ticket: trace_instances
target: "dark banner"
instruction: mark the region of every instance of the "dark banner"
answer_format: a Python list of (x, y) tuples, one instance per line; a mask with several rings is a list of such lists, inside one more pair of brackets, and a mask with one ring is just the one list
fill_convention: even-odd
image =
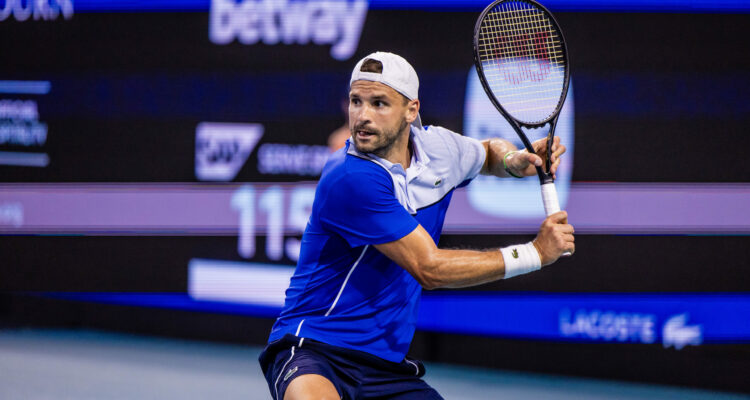
[[(0, 23), (0, 47), (3, 59), (0, 75), (0, 175), (3, 181), (65, 182), (234, 181), (285, 181), (308, 178), (312, 172), (286, 165), (276, 168), (273, 176), (257, 158), (264, 144), (321, 146), (303, 150), (276, 146), (273, 150), (292, 159), (321, 157), (334, 131), (346, 123), (342, 103), (346, 98), (349, 73), (356, 60), (374, 50), (388, 50), (405, 55), (420, 73), (423, 121), (478, 137), (472, 127), (478, 116), (471, 113), (471, 103), (485, 101), (483, 93), (471, 94), (472, 68), (471, 38), (476, 11), (368, 10), (366, 2), (346, 2), (329, 10), (316, 2), (294, 2), (297, 13), (260, 12), (244, 26), (245, 13), (229, 8), (231, 2), (213, 1), (207, 12), (83, 13), (47, 19), (30, 17), (22, 22), (12, 14)], [(574, 181), (663, 182), (746, 182), (749, 176), (738, 150), (750, 144), (743, 132), (750, 109), (750, 79), (744, 72), (750, 63), (740, 50), (749, 44), (742, 30), (748, 21), (747, 15), (686, 14), (592, 13), (557, 13), (568, 42), (572, 63), (572, 92), (567, 101), (575, 117), (569, 139), (575, 150), (571, 170)], [(213, 130), (199, 134), (201, 122), (259, 124), (262, 131), (252, 147), (244, 139), (253, 135), (240, 129), (228, 134)], [(215, 167), (238, 170), (219, 179), (202, 177), (194, 165), (203, 156)], [(722, 153), (722, 162), (703, 162), (707, 154)], [(488, 123), (504, 126), (502, 118)]]

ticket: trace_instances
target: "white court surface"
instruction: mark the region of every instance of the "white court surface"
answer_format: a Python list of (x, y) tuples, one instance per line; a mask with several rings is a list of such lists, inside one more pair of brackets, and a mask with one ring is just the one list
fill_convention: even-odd
[[(220, 344), (90, 331), (50, 330), (0, 330), (0, 399), (208, 399), (212, 400), (247, 399), (271, 399), (257, 362), (259, 347)], [(687, 399), (750, 399), (747, 395), (663, 386), (481, 369), (428, 363), (426, 380), (447, 399)]]

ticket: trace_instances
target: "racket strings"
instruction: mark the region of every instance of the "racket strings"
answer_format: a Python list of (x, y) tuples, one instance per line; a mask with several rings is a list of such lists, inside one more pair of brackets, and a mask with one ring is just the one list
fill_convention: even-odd
[(521, 1), (502, 2), (484, 16), (478, 36), (478, 53), (488, 85), (498, 101), (514, 118), (527, 123), (537, 123), (548, 119), (555, 111), (561, 99), (565, 77), (566, 61), (561, 35), (556, 27), (546, 14), (532, 5)]
[[(528, 47), (529, 41), (527, 35), (534, 34), (533, 43), (534, 47), (531, 56), (547, 59), (546, 55), (550, 52), (548, 38), (554, 40), (558, 38), (557, 32), (543, 13), (535, 8), (525, 8), (524, 10), (516, 9), (509, 12), (505, 11), (495, 12), (489, 14), (493, 36), (497, 38), (498, 36), (504, 39), (508, 36), (511, 36), (510, 46), (514, 55), (518, 56), (525, 52), (528, 54)], [(559, 38), (557, 42), (553, 42), (553, 46), (559, 44)], [(519, 3), (510, 5), (518, 7)], [(558, 61), (556, 56), (554, 61)]]
[[(540, 65), (541, 73), (548, 72), (548, 67), (544, 62), (550, 61), (548, 38), (557, 36), (549, 23), (541, 25), (544, 15), (536, 9), (527, 9), (522, 10), (514, 9), (510, 11), (502, 11), (489, 14), (491, 33), (495, 39), (492, 49), (496, 59), (509, 58), (515, 61), (520, 60), (524, 61), (533, 60), (543, 61)], [(544, 77), (536, 75), (521, 62), (520, 66), (525, 75), (530, 75), (532, 81), (540, 81)], [(505, 77), (512, 79), (517, 83), (525, 76), (509, 75)], [(557, 61), (558, 57), (554, 57), (553, 62)], [(510, 6), (518, 6), (517, 3)], [(498, 43), (501, 47), (497, 48)]]
[[(535, 102), (546, 99), (538, 94), (550, 91), (556, 91), (556, 87), (545, 90), (538, 90), (539, 82), (543, 80), (549, 72), (549, 66), (544, 62), (549, 60), (548, 54), (539, 55), (539, 50), (547, 50), (543, 47), (547, 44), (547, 35), (552, 36), (550, 24), (540, 25), (540, 11), (512, 9), (489, 14), (489, 30), (491, 34), (501, 39), (494, 42), (500, 46), (492, 46), (492, 55), (496, 59), (509, 59), (516, 64), (509, 67), (501, 63), (494, 63), (500, 68), (505, 67), (502, 77), (517, 85), (512, 95), (521, 96), (536, 95), (536, 98), (525, 98), (503, 102), (509, 106)], [(528, 104), (532, 107), (521, 108), (515, 107), (517, 111), (523, 111), (538, 110), (543, 107)], [(538, 63), (539, 69), (535, 70), (528, 64), (534, 60), (543, 62)], [(523, 81), (531, 81), (532, 85), (517, 86)], [(536, 34), (534, 40), (530, 44), (529, 33)], [(518, 7), (517, 3), (510, 6)], [(494, 74), (499, 78), (501, 74)], [(522, 93), (519, 89), (525, 89)]]

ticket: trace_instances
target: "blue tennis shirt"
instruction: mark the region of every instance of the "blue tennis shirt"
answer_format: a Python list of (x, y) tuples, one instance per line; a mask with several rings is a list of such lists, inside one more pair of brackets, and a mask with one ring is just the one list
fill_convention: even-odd
[(394, 241), (408, 235), (420, 224), (438, 242), (447, 209), (454, 189), (467, 183), (479, 173), (486, 156), (483, 145), (478, 141), (455, 133), (441, 127), (432, 126), (420, 129), (413, 126), (410, 137), (413, 155), (408, 169), (370, 154), (359, 153), (349, 140), (346, 146), (332, 155), (324, 168), (317, 187), (311, 215), (303, 236), (299, 260), (286, 295), (284, 307), (271, 332), (269, 342), (280, 339), (287, 333), (333, 345), (363, 351), (392, 362), (402, 362), (407, 352), (414, 334), (422, 287), (409, 273), (378, 251), (373, 245)]

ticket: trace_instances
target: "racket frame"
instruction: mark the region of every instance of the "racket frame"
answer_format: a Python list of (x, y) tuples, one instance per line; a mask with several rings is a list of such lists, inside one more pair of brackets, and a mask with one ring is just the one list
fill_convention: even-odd
[[(558, 118), (567, 96), (570, 70), (569, 65), (570, 60), (566, 42), (562, 31), (556, 19), (548, 9), (536, 1), (532, 0), (496, 0), (486, 7), (479, 16), (475, 25), (473, 40), (473, 48), (475, 67), (482, 86), (494, 106), (513, 128), (529, 153), (536, 154), (529, 139), (523, 131), (522, 127), (533, 129), (542, 127), (549, 123), (550, 127), (547, 136), (547, 148), (546, 171), (540, 167), (535, 167), (542, 185), (555, 182), (550, 172), (551, 165), (550, 156), (552, 154), (551, 147)], [(560, 41), (565, 62), (563, 87), (560, 98), (554, 111), (545, 120), (535, 123), (527, 123), (517, 120), (506, 111), (495, 97), (485, 77), (484, 70), (479, 55), (479, 36), (482, 23), (488, 13), (498, 5), (511, 1), (518, 1), (528, 3), (542, 11), (553, 23), (553, 27), (560, 35)]]

